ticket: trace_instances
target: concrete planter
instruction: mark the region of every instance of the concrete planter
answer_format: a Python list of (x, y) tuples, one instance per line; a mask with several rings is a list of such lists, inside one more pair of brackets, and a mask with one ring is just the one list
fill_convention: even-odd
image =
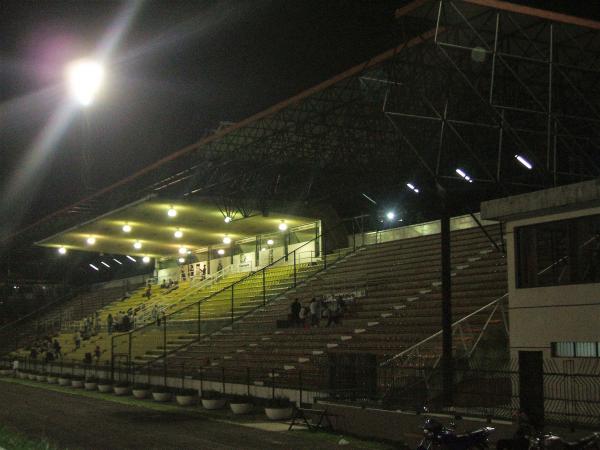
[(253, 404), (251, 403), (230, 403), (230, 408), (233, 413), (237, 415), (249, 414), (253, 409)]
[(171, 401), (172, 395), (170, 392), (153, 392), (152, 395), (154, 400), (158, 402), (167, 402)]
[(130, 387), (128, 386), (114, 386), (114, 393), (118, 396), (124, 396), (129, 394), (130, 392)]
[(75, 379), (71, 380), (71, 386), (74, 388), (83, 388), (84, 383), (82, 380), (78, 380)]
[(53, 375), (49, 375), (46, 377), (46, 381), (50, 384), (57, 384), (58, 382), (58, 377)]
[(37, 375), (33, 373), (29, 373), (28, 375), (27, 373), (27, 378), (30, 380), (34, 380), (35, 382)]
[(265, 413), (270, 420), (284, 420), (292, 418), (292, 406), (288, 407), (282, 408), (271, 408), (265, 407)]
[(202, 405), (204, 409), (211, 410), (215, 410), (220, 409), (224, 407), (226, 403), (226, 399), (225, 398), (221, 398), (219, 399), (201, 399)]
[(93, 391), (97, 390), (97, 383), (95, 382), (84, 382), (84, 386), (85, 390), (88, 390)]
[(12, 375), (12, 370), (8, 369), (0, 369), (0, 376), (8, 376)]
[(113, 387), (112, 384), (98, 384), (98, 391), (104, 393), (108, 393), (112, 392)]
[(65, 378), (59, 377), (58, 380), (58, 384), (61, 386), (70, 386), (71, 384), (71, 379), (69, 378)]
[(150, 390), (146, 389), (133, 389), (132, 392), (134, 397), (138, 399), (144, 399), (149, 397), (150, 395)]
[(184, 395), (176, 395), (176, 402), (181, 406), (190, 406), (195, 405), (197, 401), (197, 397), (196, 396)]
[(27, 374), (23, 372), (18, 372), (18, 378), (21, 379), (25, 379), (27, 378)]
[(40, 382), (45, 382), (47, 377), (46, 375), (43, 375), (39, 374), (41, 375), (36, 375), (36, 380)]

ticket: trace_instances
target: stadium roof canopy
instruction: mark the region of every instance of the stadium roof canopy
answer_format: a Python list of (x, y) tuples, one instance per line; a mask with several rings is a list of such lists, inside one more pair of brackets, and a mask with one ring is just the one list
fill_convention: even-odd
[[(223, 128), (120, 181), (7, 237), (13, 246), (30, 243), (153, 194), (172, 199), (211, 196), (238, 209), (268, 210), (273, 200), (331, 203), (342, 215), (360, 212), (361, 192), (376, 198), (394, 194), (408, 208), (427, 208), (436, 202), (422, 200), (442, 189), (451, 193), (455, 203), (476, 210), (480, 201), (600, 177), (600, 23), (496, 0), (417, 0), (396, 11), (399, 25), (398, 45), (368, 61), (249, 118)], [(405, 189), (408, 182), (420, 186), (420, 196)], [(519, 163), (517, 154), (533, 164), (531, 171)], [(475, 181), (468, 184), (455, 170), (459, 168)]]
[[(243, 215), (236, 212), (226, 212), (208, 200), (194, 201), (171, 200), (155, 198), (148, 198), (123, 207), (45, 239), (37, 243), (42, 246), (113, 254), (158, 257), (177, 257), (181, 248), (191, 252), (213, 248), (225, 248), (230, 247), (222, 241), (226, 236), (234, 242), (262, 235), (273, 236), (281, 233), (280, 224), (284, 223), (289, 231), (307, 224), (313, 227), (316, 219), (273, 213), (266, 216), (257, 212), (245, 211)], [(181, 232), (180, 237), (175, 236), (175, 232)], [(225, 222), (226, 217), (230, 218), (231, 222)], [(87, 242), (91, 237), (93, 244)]]

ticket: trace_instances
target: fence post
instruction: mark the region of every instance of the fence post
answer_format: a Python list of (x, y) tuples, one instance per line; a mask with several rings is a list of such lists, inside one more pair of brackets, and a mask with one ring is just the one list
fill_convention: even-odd
[(296, 256), (296, 251), (295, 249), (293, 253), (294, 255), (294, 289), (297, 285), (297, 273)]
[(266, 304), (266, 282), (265, 278), (266, 278), (265, 272), (265, 268), (263, 268), (262, 271), (262, 275), (263, 293), (263, 306), (267, 305)]
[(250, 368), (248, 367), (246, 367), (246, 377), (247, 391), (247, 395), (250, 396)]
[(198, 339), (200, 339), (201, 333), (201, 301), (198, 301), (197, 320), (197, 329)]
[(222, 392), (224, 395), (225, 391), (225, 367), (222, 367), (222, 374), (221, 378), (222, 384)]
[(233, 326), (234, 318), (234, 286), (232, 283), (231, 288), (231, 323)]
[(167, 372), (167, 345), (166, 347), (167, 341), (167, 320), (166, 315), (163, 315), (163, 385), (166, 386)]
[(299, 370), (298, 374), (299, 380), (299, 406), (301, 409), (302, 405), (303, 388), (302, 371), (302, 370)]
[(272, 399), (276, 398), (275, 397), (275, 369), (272, 369), (272, 377), (271, 375), (272, 381)]
[[(114, 340), (115, 336), (111, 336), (111, 356), (110, 361), (111, 359), (110, 372), (110, 377), (111, 381), (114, 381)], [(62, 358), (61, 360), (61, 373), (62, 371)]]

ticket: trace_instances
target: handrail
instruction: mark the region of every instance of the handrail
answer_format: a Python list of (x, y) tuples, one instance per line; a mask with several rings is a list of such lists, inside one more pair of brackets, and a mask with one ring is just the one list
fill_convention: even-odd
[[(409, 353), (428, 342), (439, 336), (443, 333), (443, 330), (440, 330), (401, 352), (388, 359), (380, 364), (382, 367), (387, 365), (393, 361)], [(465, 322), (472, 317), (493, 306), (500, 302), (505, 298), (509, 296), (507, 292), (500, 297), (487, 304), (473, 312), (451, 324), (451, 329)]]

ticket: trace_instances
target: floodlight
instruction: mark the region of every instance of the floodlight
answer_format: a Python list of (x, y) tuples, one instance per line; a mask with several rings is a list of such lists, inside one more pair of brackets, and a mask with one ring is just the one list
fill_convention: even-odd
[(283, 219), (278, 226), (278, 227), (280, 231), (286, 231), (288, 227), (288, 226)]
[(142, 247), (142, 243), (139, 241), (135, 241), (133, 245), (133, 247), (137, 250), (141, 249)]
[(170, 217), (175, 217), (177, 216), (177, 212), (172, 205), (167, 212), (167, 215)]
[(96, 241), (96, 238), (92, 236), (91, 236), (87, 238), (86, 241), (88, 245), (94, 245)]
[(183, 255), (187, 253), (187, 248), (185, 247), (180, 247), (179, 249), (179, 253)]
[(223, 243), (225, 244), (229, 244), (231, 243), (231, 239), (227, 234), (223, 239)]
[(274, 240), (272, 239), (268, 239), (267, 242), (268, 245), (270, 246), (274, 244)]
[(145, 263), (146, 264), (150, 262), (150, 258), (148, 256), (144, 256), (142, 259), (143, 263)]
[(120, 265), (122, 265), (122, 262), (119, 260), (115, 258), (112, 258), (113, 260), (114, 261)]
[(104, 78), (104, 69), (98, 62), (84, 59), (72, 62), (67, 68), (67, 78), (70, 92), (74, 99), (84, 106), (90, 105), (98, 92)]
[(419, 190), (415, 185), (411, 183), (407, 183), (406, 186), (414, 192), (418, 194), (419, 192)]
[(179, 264), (180, 262), (182, 265), (185, 261), (185, 258), (181, 257), (178, 259)]
[(101, 270), (96, 266), (95, 265), (90, 263), (89, 266), (93, 269), (97, 271)]
[(224, 255), (225, 254), (225, 250), (224, 249), (220, 249), (216, 252), (220, 255)]
[(123, 232), (127, 233), (131, 232), (132, 228), (129, 224), (124, 224), (122, 228)]
[(126, 255), (127, 258), (133, 262), (136, 262), (136, 259), (130, 256), (131, 255)]
[(261, 251), (265, 251), (267, 249), (263, 247), (262, 246)]
[(67, 253), (67, 249), (65, 247), (62, 247), (58, 248), (58, 253), (62, 255), (66, 254)]
[(183, 237), (183, 233), (178, 227), (174, 233), (174, 237), (179, 239), (179, 238)]
[(515, 158), (524, 166), (528, 169), (531, 170), (533, 167), (533, 165), (526, 159), (522, 156), (520, 155), (515, 155)]
[(454, 171), (466, 181), (470, 183), (474, 182), (473, 181), (471, 177), (463, 170), (459, 168), (458, 168)]
[(108, 268), (110, 268), (110, 265), (103, 261), (101, 261), (101, 264), (107, 267)]
[(225, 224), (226, 223), (230, 223), (233, 219), (230, 216), (226, 216), (224, 219)]
[(386, 215), (387, 219), (391, 221), (392, 220), (395, 218), (395, 213), (392, 211), (390, 211), (386, 213)]

